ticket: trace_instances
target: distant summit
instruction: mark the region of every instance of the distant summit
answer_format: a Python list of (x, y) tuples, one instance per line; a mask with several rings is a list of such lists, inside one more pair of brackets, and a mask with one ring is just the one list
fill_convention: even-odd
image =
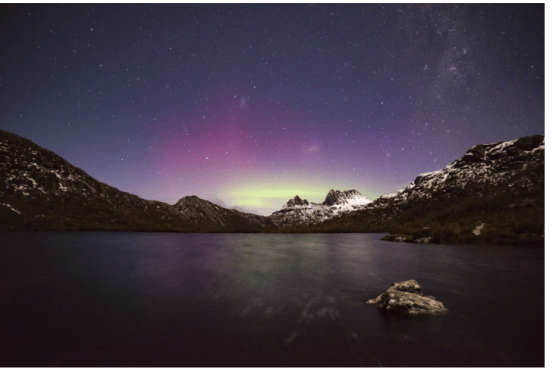
[(298, 206), (305, 206), (309, 205), (308, 201), (307, 200), (303, 200), (297, 195), (292, 199), (288, 201), (284, 206), (283, 204), (283, 208)]
[(358, 191), (354, 189), (345, 191), (344, 192), (331, 189), (324, 200), (323, 204), (330, 206), (342, 204), (361, 205), (365, 205), (372, 202), (366, 198)]
[(306, 200), (301, 199), (298, 195), (291, 199), (283, 206), (281, 210), (275, 212), (269, 217), (276, 226), (293, 226), (297, 225), (319, 223), (346, 213), (362, 209), (366, 205), (372, 202), (363, 196), (360, 192), (354, 189), (345, 191), (331, 189), (327, 195), (324, 202), (320, 204), (316, 203), (310, 203)]

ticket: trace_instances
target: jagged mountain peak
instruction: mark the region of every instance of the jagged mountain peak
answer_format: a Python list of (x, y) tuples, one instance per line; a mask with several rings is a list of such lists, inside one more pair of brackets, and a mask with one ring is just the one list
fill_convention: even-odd
[(296, 196), (285, 204), (282, 209), (273, 213), (270, 217), (274, 223), (279, 226), (286, 226), (302, 224), (316, 223), (354, 211), (359, 210), (372, 201), (366, 198), (358, 191), (353, 189), (345, 191), (331, 189), (327, 195), (324, 203), (310, 203), (306, 200)]
[[(358, 191), (354, 189), (343, 191), (331, 189), (326, 196), (325, 200), (324, 200), (323, 204), (329, 206), (347, 203), (351, 200), (361, 200), (366, 198)], [(365, 203), (369, 203), (369, 200), (366, 199)]]
[(304, 200), (302, 199), (297, 195), (292, 199), (290, 199), (284, 206), (283, 204), (283, 208), (285, 208), (297, 206), (308, 206), (309, 204), (309, 203), (305, 198)]

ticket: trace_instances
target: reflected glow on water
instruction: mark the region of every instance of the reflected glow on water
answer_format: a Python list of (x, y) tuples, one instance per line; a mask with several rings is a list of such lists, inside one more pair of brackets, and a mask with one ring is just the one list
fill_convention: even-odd
[[(44, 233), (4, 233), (0, 247), (0, 292), (4, 298), (0, 310), (6, 322), (0, 335), (9, 354), (3, 363), (8, 366), (145, 366), (304, 366), (544, 366), (544, 251), (495, 246), (425, 245), (383, 242), (374, 234), (325, 234), (303, 235), (114, 233)], [(364, 302), (382, 293), (392, 282), (414, 278), (422, 285), (424, 294), (436, 296), (451, 310), (446, 316), (409, 319), (387, 315)]]

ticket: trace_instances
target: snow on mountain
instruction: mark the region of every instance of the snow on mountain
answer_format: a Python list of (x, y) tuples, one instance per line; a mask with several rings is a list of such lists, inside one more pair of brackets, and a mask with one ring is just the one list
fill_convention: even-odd
[(327, 195), (323, 203), (309, 203), (308, 201), (297, 196), (286, 203), (281, 210), (274, 212), (270, 217), (273, 223), (280, 227), (283, 226), (291, 226), (305, 224), (318, 223), (336, 217), (345, 213), (359, 210), (372, 202), (356, 190), (340, 191), (331, 189)]
[(145, 200), (98, 181), (56, 154), (20, 136), (0, 130), (0, 229), (5, 230), (26, 229), (49, 230), (112, 230), (199, 231), (252, 232), (274, 227), (273, 223), (266, 217), (224, 208), (194, 196), (186, 196), (173, 206), (159, 201)]
[(394, 194), (382, 196), (368, 204), (364, 208), (324, 222), (283, 230), (290, 233), (337, 232), (367, 232), (390, 233), (385, 240), (425, 243), (434, 242), (440, 243), (471, 244), (481, 243), (504, 245), (521, 245), (527, 247), (544, 247), (545, 225), (545, 137), (537, 135), (504, 142), (473, 146), (462, 156), (441, 170), (421, 174), (404, 189)]
[(520, 187), (526, 189), (543, 184), (545, 178), (539, 179), (542, 183), (530, 180), (523, 172), (532, 167), (544, 166), (544, 159), (545, 141), (544, 136), (537, 135), (524, 137), (514, 140), (473, 146), (460, 158), (454, 161), (441, 170), (421, 174), (403, 190), (393, 194), (382, 196), (374, 201), (370, 206), (376, 208), (393, 205), (398, 206), (410, 200), (430, 199), (438, 195), (455, 198), (463, 194), (474, 193), (478, 196), (481, 191), (494, 186), (503, 186), (511, 188)]
[(255, 232), (278, 227), (320, 223), (329, 219), (337, 222), (350, 220), (338, 216), (350, 213), (355, 217), (363, 217), (365, 224), (372, 224), (374, 229), (384, 229), (401, 216), (417, 219), (432, 207), (446, 209), (463, 201), (490, 201), (502, 194), (506, 209), (537, 207), (538, 211), (544, 208), (544, 179), (545, 136), (529, 136), (510, 141), (473, 146), (461, 157), (440, 170), (421, 174), (403, 190), (371, 201), (355, 190), (342, 191), (330, 190), (322, 203), (311, 203), (297, 195), (269, 217), (260, 216), (222, 207), (194, 196), (184, 197), (174, 205), (143, 199), (100, 182), (54, 153), (16, 135), (0, 130), (0, 230), (110, 230), (212, 232)]
[(366, 205), (371, 202), (371, 201), (364, 197), (361, 193), (354, 189), (345, 191), (344, 192), (331, 189), (327, 195), (323, 203), (324, 205), (333, 206), (342, 205), (359, 206)]

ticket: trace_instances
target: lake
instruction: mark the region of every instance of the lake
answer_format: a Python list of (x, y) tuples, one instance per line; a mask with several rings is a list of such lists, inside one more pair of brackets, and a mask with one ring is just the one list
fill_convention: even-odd
[[(61, 232), (42, 233), (0, 233), (0, 284), (2, 325), (0, 336), (2, 366), (524, 366), (544, 366), (545, 307), (544, 250), (513, 247), (393, 243), (379, 240), (383, 234), (316, 234), (294, 235)], [(403, 317), (388, 314), (364, 302), (385, 291), (392, 283), (413, 278), (421, 284), (423, 295), (433, 295), (450, 310), (445, 316)]]

